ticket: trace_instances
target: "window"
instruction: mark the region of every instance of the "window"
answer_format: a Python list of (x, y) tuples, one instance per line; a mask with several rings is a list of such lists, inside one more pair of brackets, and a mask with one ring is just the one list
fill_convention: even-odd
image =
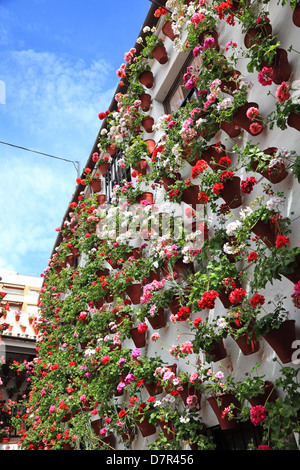
[(164, 108), (166, 113), (171, 113), (172, 111), (176, 112), (182, 105), (183, 102), (193, 94), (192, 92), (185, 87), (183, 77), (187, 70), (187, 67), (192, 66), (200, 66), (200, 57), (194, 57), (190, 54), (178, 74), (172, 86), (169, 91), (164, 102)]
[(119, 164), (121, 159), (123, 158), (123, 154), (120, 148), (112, 158), (112, 161), (105, 178), (106, 186), (106, 202), (109, 203), (111, 202), (112, 190), (114, 186), (122, 183), (122, 181), (131, 181), (131, 173), (130, 169), (127, 169)]

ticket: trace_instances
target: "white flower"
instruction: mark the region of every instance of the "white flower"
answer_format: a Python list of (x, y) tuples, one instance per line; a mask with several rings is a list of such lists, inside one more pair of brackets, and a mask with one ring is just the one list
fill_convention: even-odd
[(253, 211), (249, 206), (242, 209), (241, 208), (239, 215), (240, 213), (240, 218), (243, 220), (250, 215)]
[(236, 234), (236, 233), (240, 228), (242, 225), (243, 224), (239, 221), (237, 221), (229, 223), (227, 227), (226, 228), (226, 232), (228, 236), (232, 236)]
[(217, 324), (218, 328), (223, 329), (226, 327), (227, 323), (225, 319), (226, 318), (220, 318), (217, 320)]
[(190, 418), (181, 416), (180, 418), (180, 422), (184, 424), (188, 423), (190, 420)]
[(273, 210), (285, 200), (282, 197), (274, 196), (270, 198), (269, 201), (267, 201), (266, 205), (269, 210)]

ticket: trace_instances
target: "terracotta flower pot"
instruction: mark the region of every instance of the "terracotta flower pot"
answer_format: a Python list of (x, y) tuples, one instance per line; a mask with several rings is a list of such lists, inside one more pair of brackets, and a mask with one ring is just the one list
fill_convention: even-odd
[(224, 145), (220, 145), (220, 151), (216, 150), (215, 145), (211, 145), (208, 149), (204, 150), (201, 155), (201, 159), (205, 160), (212, 170), (216, 171), (219, 169), (225, 169), (219, 165), (220, 158), (226, 156), (226, 152), (225, 151), (226, 149)]
[(236, 176), (234, 176), (226, 181), (224, 184), (224, 188), (220, 191), (220, 195), (224, 200), (229, 207), (233, 209), (234, 208), (240, 207), (242, 204), (242, 200), (240, 188), (240, 178)]
[(220, 342), (219, 342), (216, 340), (213, 341), (213, 349), (207, 352), (205, 352), (206, 356), (208, 356), (212, 362), (216, 362), (227, 357), (227, 353), (225, 348), (223, 339), (222, 338)]
[(251, 102), (243, 105), (237, 109), (234, 113), (233, 118), (233, 122), (235, 125), (240, 127), (247, 131), (249, 134), (254, 135), (259, 135), (263, 130), (263, 126), (260, 131), (256, 132), (253, 132), (250, 128), (251, 124), (255, 123), (255, 122), (261, 125), (261, 121), (259, 118), (254, 120), (249, 119), (246, 114), (248, 109), (252, 107), (254, 107), (258, 109), (258, 104), (253, 102)]
[(220, 86), (221, 91), (228, 94), (233, 94), (237, 89), (238, 91), (238, 87), (237, 78), (242, 74), (238, 71), (236, 70), (232, 70), (224, 73), (224, 78), (222, 78)]
[(168, 304), (170, 310), (173, 315), (176, 315), (181, 307), (179, 301), (175, 296), (172, 301)]
[(192, 206), (195, 210), (196, 207), (199, 203), (199, 197), (198, 199), (199, 191), (199, 186), (197, 185), (192, 185), (188, 187), (183, 191), (181, 199), (185, 203)]
[(241, 128), (237, 125), (232, 122), (224, 122), (224, 121), (220, 123), (220, 129), (227, 133), (230, 136), (228, 137), (234, 138), (239, 136), (241, 132)]
[(139, 97), (139, 98), (141, 102), (141, 109), (145, 112), (147, 112), (150, 108), (150, 106), (152, 98), (150, 94), (146, 93), (142, 93)]
[(167, 52), (164, 45), (157, 45), (152, 52), (153, 57), (162, 65), (164, 64), (168, 61), (168, 57)]
[(298, 3), (295, 8), (293, 12), (292, 19), (293, 23), (298, 27), (300, 27), (300, 6)]
[(138, 175), (146, 175), (147, 171), (147, 164), (146, 160), (140, 160), (138, 164), (132, 168), (140, 174)]
[(297, 255), (295, 259), (293, 270), (292, 272), (283, 274), (284, 276), (285, 277), (290, 280), (293, 284), (297, 284), (300, 280), (300, 255)]
[(292, 111), (288, 117), (287, 122), (288, 126), (292, 127), (299, 131), (300, 133), (300, 115)]
[(107, 172), (110, 167), (110, 163), (103, 162), (105, 163), (101, 163), (98, 167), (97, 169), (103, 177), (104, 176), (105, 176)]
[(174, 426), (171, 421), (167, 421), (167, 422), (163, 420), (159, 420), (158, 422), (161, 429), (163, 433), (169, 442), (172, 438), (173, 440), (176, 434), (176, 430)]
[(178, 38), (178, 35), (175, 35), (173, 30), (172, 27), (172, 22), (170, 21), (168, 21), (163, 25), (162, 30), (163, 34), (164, 34), (172, 41), (174, 41), (177, 36)]
[(148, 139), (144, 141), (147, 145), (149, 154), (150, 156), (152, 154), (154, 150), (156, 145), (154, 140), (152, 139)]
[[(229, 420), (227, 414), (222, 412), (231, 405), (232, 402), (236, 407), (240, 408), (241, 406), (238, 400), (233, 395), (229, 393), (225, 393), (225, 394), (208, 397), (207, 399), (215, 414), (222, 430), (233, 429), (237, 428), (237, 421), (234, 419)], [(236, 414), (234, 409), (233, 415)]]
[(99, 194), (101, 195), (97, 195), (97, 200), (99, 204), (100, 205), (104, 205), (106, 201), (106, 195), (104, 194)]
[(144, 192), (136, 198), (136, 202), (139, 203), (144, 200), (148, 202), (149, 203), (153, 203), (153, 193), (149, 192)]
[(258, 342), (254, 333), (252, 333), (251, 337), (249, 340), (249, 336), (246, 332), (246, 334), (240, 336), (234, 339), (237, 344), (242, 352), (245, 356), (251, 355), (259, 350), (259, 342)]
[(178, 173), (176, 173), (175, 178), (164, 176), (161, 177), (161, 181), (166, 192), (170, 190), (170, 186), (174, 185), (176, 181), (180, 179), (180, 174)]
[(139, 76), (139, 82), (144, 86), (149, 89), (153, 87), (154, 83), (154, 77), (152, 72), (150, 71), (143, 71)]
[(148, 316), (147, 319), (153, 329), (158, 329), (162, 328), (166, 326), (166, 322), (163, 308), (159, 308), (157, 313), (153, 316)]
[(163, 392), (163, 388), (160, 383), (159, 381), (157, 382), (148, 383), (144, 382), (144, 385), (146, 389), (150, 396), (154, 396), (162, 393)]
[[(253, 161), (251, 165), (252, 169), (260, 174), (273, 184), (276, 184), (282, 181), (288, 176), (288, 172), (285, 165), (278, 163), (272, 167), (272, 168), (265, 171), (258, 171), (257, 168), (259, 162), (255, 162)], [(271, 147), (265, 150), (264, 149), (264, 153), (268, 155), (275, 156), (276, 153), (278, 149), (275, 147)]]
[(141, 290), (141, 284), (139, 283), (135, 283), (137, 284), (128, 285), (126, 288), (126, 292), (130, 299), (133, 304), (136, 305), (140, 303), (140, 299), (142, 291)]
[(144, 348), (146, 345), (146, 332), (140, 333), (137, 328), (131, 328), (130, 333), (136, 348)]
[(145, 418), (142, 422), (138, 421), (141, 419), (141, 416), (137, 416), (139, 417), (134, 418), (134, 420), (141, 433), (143, 437), (147, 437), (156, 433), (156, 427), (146, 419)]
[(220, 47), (218, 42), (219, 36), (217, 31), (211, 31), (207, 30), (202, 33), (201, 34), (199, 37), (199, 44), (202, 45), (204, 44), (205, 39), (209, 37), (213, 37), (215, 42), (214, 41), (214, 46), (219, 52)]
[(276, 400), (278, 396), (275, 389), (274, 390), (274, 385), (270, 381), (266, 381), (264, 384), (263, 389), (263, 393), (259, 394), (256, 396), (251, 398), (247, 398), (251, 406), (263, 405), (267, 402), (269, 402), (274, 403)]
[(102, 186), (101, 181), (100, 179), (93, 179), (90, 184), (94, 192), (98, 192), (97, 193), (101, 191)]
[(187, 400), (188, 396), (192, 395), (196, 395), (198, 400), (198, 403), (200, 403), (201, 399), (201, 391), (198, 387), (198, 390), (193, 384), (185, 382), (185, 383), (182, 384), (182, 390), (178, 390), (178, 392), (182, 400), (185, 405), (187, 404)]
[(273, 72), (272, 76), (272, 80), (275, 84), (279, 85), (280, 84), (284, 81), (288, 81), (290, 77), (291, 73), (291, 67), (289, 63), (287, 51), (281, 48), (276, 49), (276, 56), (274, 61), (272, 65)]
[(114, 156), (116, 153), (118, 149), (117, 147), (116, 147), (112, 144), (108, 145), (106, 148), (106, 152), (109, 153), (110, 156)]
[(267, 23), (263, 25), (258, 25), (252, 28), (249, 28), (245, 35), (244, 40), (244, 44), (246, 48), (250, 48), (252, 44), (260, 44), (263, 40), (260, 38), (264, 38), (272, 34), (272, 27), (270, 23)]
[(154, 124), (154, 120), (151, 116), (147, 116), (143, 118), (142, 123), (142, 124), (144, 128), (147, 133), (151, 133), (153, 132), (152, 128)]
[(295, 320), (285, 320), (278, 329), (274, 329), (268, 332), (264, 337), (264, 338), (272, 348), (278, 356), (282, 363), (288, 363), (292, 361), (292, 355), (295, 350), (291, 348), (293, 344), (296, 339)]
[(276, 226), (277, 225), (273, 223), (269, 220), (266, 224), (263, 220), (258, 220), (256, 224), (252, 227), (252, 232), (257, 236), (261, 238), (262, 240), (269, 248), (275, 246), (276, 238), (277, 238), (278, 230)]

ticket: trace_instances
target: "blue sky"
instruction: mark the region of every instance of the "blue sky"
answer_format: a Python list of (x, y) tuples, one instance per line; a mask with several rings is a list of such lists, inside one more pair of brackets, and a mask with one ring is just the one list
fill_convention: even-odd
[[(131, 0), (127, 2), (119, 0), (0, 0), (0, 82), (2, 96), (0, 92), (0, 141), (75, 161), (80, 161), (81, 169), (85, 166), (101, 124), (98, 118), (98, 112), (106, 110), (112, 99), (118, 83), (116, 71), (124, 60), (124, 53), (134, 46), (151, 4), (150, 0)], [(20, 274), (38, 276), (46, 268), (57, 234), (54, 228), (59, 227), (76, 186), (76, 171), (73, 164), (0, 144), (0, 171), (2, 182), (0, 189), (1, 228), (0, 233), (0, 269), (14, 270)]]

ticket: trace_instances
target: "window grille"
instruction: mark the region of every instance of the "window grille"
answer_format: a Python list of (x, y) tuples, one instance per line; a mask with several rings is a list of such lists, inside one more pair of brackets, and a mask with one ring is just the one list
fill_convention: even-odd
[(110, 166), (105, 177), (106, 193), (106, 202), (109, 203), (111, 202), (112, 194), (112, 190), (115, 185), (122, 185), (123, 181), (130, 182), (131, 180), (131, 173), (130, 168), (123, 167), (120, 162), (124, 155), (121, 149), (118, 149), (117, 153), (112, 157), (111, 165)]

